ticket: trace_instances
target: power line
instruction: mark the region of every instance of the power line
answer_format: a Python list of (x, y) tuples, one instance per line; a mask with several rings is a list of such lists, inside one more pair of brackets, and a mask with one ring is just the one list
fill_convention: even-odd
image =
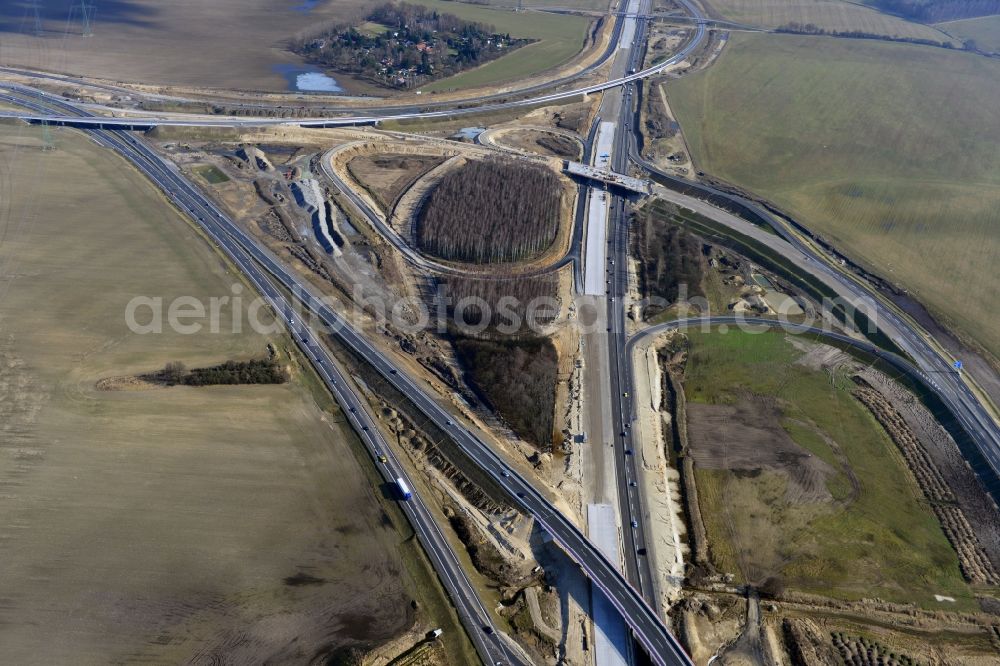
[(86, 0), (81, 0), (80, 5), (82, 31), (82, 35), (85, 37), (93, 36), (93, 23), (96, 12), (96, 5), (87, 3)]
[(39, 0), (32, 0), (29, 6), (33, 13), (33, 32), (35, 36), (41, 36), (43, 32)]

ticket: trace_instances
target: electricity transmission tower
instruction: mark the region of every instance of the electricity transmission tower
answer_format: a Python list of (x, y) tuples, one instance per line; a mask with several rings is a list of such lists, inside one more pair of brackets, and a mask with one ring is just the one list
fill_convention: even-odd
[(32, 0), (29, 7), (33, 14), (33, 32), (35, 36), (41, 36), (43, 31), (42, 24), (40, 6), (39, 0)]
[(42, 139), (43, 145), (42, 150), (47, 152), (55, 149), (55, 146), (51, 129), (48, 123), (46, 122), (42, 124)]
[(69, 15), (66, 19), (66, 36), (69, 37), (72, 26), (76, 24), (77, 16), (79, 14), (80, 24), (80, 34), (85, 37), (94, 37), (94, 16), (97, 12), (97, 7), (87, 2), (87, 0), (81, 0), (78, 2), (74, 2), (69, 8)]
[(96, 11), (96, 6), (92, 4), (88, 4), (85, 0), (81, 0), (80, 5), (82, 31), (82, 35), (86, 37), (93, 36), (93, 22)]
[(69, 34), (70, 26), (75, 23), (78, 14), (81, 26), (81, 35), (85, 37), (93, 36), (93, 26), (96, 13), (96, 6), (87, 2), (86, 0), (80, 0), (79, 3), (74, 3), (70, 8), (69, 16), (67, 20), (67, 35)]

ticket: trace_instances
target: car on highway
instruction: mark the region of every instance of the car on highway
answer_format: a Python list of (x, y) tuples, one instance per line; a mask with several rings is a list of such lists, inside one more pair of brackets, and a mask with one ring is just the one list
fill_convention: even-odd
[(638, 527), (638, 523), (637, 521), (633, 519), (631, 522), (631, 526), (634, 528), (636, 528)]
[(387, 457), (383, 454), (378, 454), (377, 458), (380, 463), (387, 463), (388, 461)]
[(626, 454), (624, 455), (631, 455), (633, 454), (633, 450), (631, 449), (625, 449), (624, 453)]

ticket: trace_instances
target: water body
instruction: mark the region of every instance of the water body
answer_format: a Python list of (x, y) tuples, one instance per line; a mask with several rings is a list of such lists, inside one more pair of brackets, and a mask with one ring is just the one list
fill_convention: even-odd
[(314, 67), (298, 65), (283, 64), (274, 66), (274, 71), (285, 77), (289, 90), (304, 92), (340, 93), (345, 91), (335, 79)]
[(308, 13), (323, 1), (321, 0), (303, 0), (299, 4), (293, 7), (293, 10), (305, 13)]

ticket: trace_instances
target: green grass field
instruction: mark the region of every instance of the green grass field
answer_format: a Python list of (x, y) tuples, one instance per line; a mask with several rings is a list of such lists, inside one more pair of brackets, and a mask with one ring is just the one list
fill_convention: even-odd
[(941, 23), (935, 26), (960, 41), (973, 40), (979, 50), (989, 53), (1000, 53), (1000, 15), (982, 17)]
[(492, 62), (449, 78), (437, 81), (421, 88), (425, 92), (443, 91), (476, 87), (512, 81), (528, 77), (567, 62), (583, 48), (590, 20), (584, 17), (531, 12), (518, 12), (443, 0), (420, 0), (419, 4), (468, 20), (490, 24), (499, 32), (507, 33), (516, 38), (531, 39), (536, 41)]
[[(181, 663), (216, 658), (243, 663), (315, 661), (323, 650), (361, 642), (376, 644), (410, 629), (410, 599), (418, 599), (430, 623), (444, 622), (457, 655), (465, 641), (433, 576), (413, 548), (408, 526), (372, 483), (373, 467), (358, 463), (356, 437), (310, 370), (303, 369), (286, 335), (232, 330), (227, 315), (219, 332), (136, 334), (126, 325), (126, 305), (135, 296), (206, 299), (233, 295), (234, 273), (139, 173), (77, 131), (53, 130), (54, 150), (43, 151), (40, 129), (0, 127), (0, 442), (0, 544), (4, 602), (0, 606), (0, 663)], [(285, 385), (103, 391), (94, 386), (99, 379), (152, 371), (175, 359), (194, 367), (263, 355), (271, 342), (292, 369), (293, 380)], [(294, 586), (285, 579), (306, 573), (314, 584)], [(254, 295), (240, 284), (247, 302)]]
[(949, 36), (931, 26), (924, 25), (886, 14), (865, 6), (844, 0), (710, 0), (711, 6), (728, 20), (769, 28), (777, 28), (793, 22), (803, 25), (811, 23), (828, 31), (861, 31), (873, 34), (904, 38), (927, 39), (935, 41), (949, 41)]
[[(803, 354), (780, 333), (691, 333), (692, 348), (683, 385), (690, 407), (700, 405), (770, 405), (778, 409), (779, 421), (767, 426), (784, 429), (801, 450), (821, 459), (836, 471), (824, 481), (833, 500), (797, 503), (786, 500), (788, 476), (772, 466), (755, 470), (696, 467), (699, 494), (714, 560), (723, 570), (743, 573), (744, 577), (779, 575), (794, 589), (847, 599), (874, 597), (940, 608), (933, 594), (950, 595), (960, 601), (955, 607), (973, 607), (974, 601), (960, 574), (957, 558), (891, 439), (865, 408), (849, 394), (853, 384), (843, 369), (832, 373), (795, 363)], [(726, 426), (728, 446), (738, 448), (744, 424), (737, 420)], [(845, 464), (855, 476), (860, 488), (855, 498)], [(696, 437), (697, 420), (689, 420), (689, 428)]]
[(198, 166), (193, 169), (197, 174), (210, 184), (218, 184), (227, 182), (231, 179), (215, 165), (203, 165), (202, 166)]
[(736, 34), (729, 49), (713, 67), (667, 86), (671, 100), (699, 168), (772, 200), (863, 263), (907, 289), (944, 320), (1000, 355), (1000, 335), (991, 306), (1000, 299), (1000, 288), (993, 275), (1000, 252), (1000, 150), (996, 150), (1000, 136), (1000, 61), (970, 54), (911, 45), (818, 37)]

